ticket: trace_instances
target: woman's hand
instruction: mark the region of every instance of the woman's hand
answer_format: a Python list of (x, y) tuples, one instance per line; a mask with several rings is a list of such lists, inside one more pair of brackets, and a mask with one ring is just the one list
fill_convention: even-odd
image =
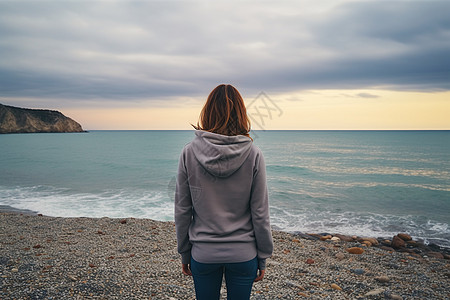
[(182, 264), (182, 273), (189, 276), (193, 276), (192, 275), (190, 268), (190, 265), (188, 264)]
[(258, 275), (254, 281), (255, 282), (261, 281), (264, 277), (265, 271), (265, 270), (259, 270), (259, 277)]

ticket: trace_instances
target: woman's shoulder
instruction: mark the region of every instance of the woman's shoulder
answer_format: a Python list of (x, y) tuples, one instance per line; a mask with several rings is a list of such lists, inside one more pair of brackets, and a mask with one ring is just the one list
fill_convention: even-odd
[(181, 151), (181, 155), (185, 155), (189, 153), (192, 153), (193, 149), (192, 151), (192, 141), (184, 145)]
[(250, 152), (249, 156), (256, 160), (263, 159), (264, 157), (262, 150), (259, 147), (253, 143), (252, 144), (250, 150)]
[(257, 153), (261, 153), (262, 155), (262, 152), (260, 148), (252, 142), (251, 147), (251, 151)]

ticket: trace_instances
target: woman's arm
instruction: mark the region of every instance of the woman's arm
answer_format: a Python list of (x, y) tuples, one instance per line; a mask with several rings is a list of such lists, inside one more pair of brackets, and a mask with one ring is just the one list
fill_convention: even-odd
[[(257, 156), (255, 169), (254, 171), (250, 205), (252, 217), (252, 221), (255, 235), (258, 255), (258, 267), (260, 271), (265, 270), (265, 265), (266, 259), (272, 255), (273, 249), (273, 243), (270, 224), (268, 193), (266, 178), (266, 168), (263, 156), (261, 152)], [(264, 275), (264, 272), (260, 272), (261, 280)]]
[(174, 213), (177, 237), (178, 251), (181, 255), (182, 260), (182, 264), (189, 264), (191, 255), (191, 244), (189, 241), (189, 229), (192, 218), (192, 203), (187, 173), (184, 161), (184, 151), (180, 158), (177, 179), (175, 197), (175, 213)]

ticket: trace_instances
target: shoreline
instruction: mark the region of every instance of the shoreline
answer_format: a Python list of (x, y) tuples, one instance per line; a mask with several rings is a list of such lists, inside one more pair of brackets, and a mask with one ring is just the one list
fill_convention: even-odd
[[(304, 239), (318, 240), (317, 239), (327, 240), (322, 238), (325, 236), (330, 236), (330, 240), (334, 237), (343, 237), (349, 241), (351, 239), (356, 242), (364, 241), (364, 239), (374, 241), (374, 238), (379, 243), (369, 246), (384, 246), (394, 248), (392, 249), (387, 249), (392, 251), (409, 252), (404, 249), (400, 249), (396, 247), (392, 247), (392, 237), (359, 236), (352, 234), (328, 233), (330, 232), (322, 233), (311, 232), (307, 233), (299, 231), (287, 231), (277, 228), (272, 227), (272, 231), (277, 231), (299, 236)], [(425, 244), (423, 240), (413, 240), (414, 243), (409, 243), (408, 247), (404, 247), (410, 249), (419, 247), (422, 251), (416, 251), (418, 254), (422, 252), (440, 252), (445, 255), (450, 255), (450, 248), (433, 243)], [(44, 215), (35, 211), (24, 209), (20, 209), (7, 205), (0, 205), (0, 213), (11, 213), (38, 216), (43, 216), (57, 218), (86, 218), (99, 219), (96, 217), (57, 217)], [(102, 218), (120, 219), (121, 218), (101, 217)], [(174, 222), (172, 221), (162, 221), (154, 220), (160, 222)], [(139, 219), (141, 218), (127, 217), (133, 219)], [(398, 234), (404, 234), (403, 232)]]
[(30, 215), (38, 215), (38, 212), (26, 209), (20, 209), (7, 205), (0, 205), (0, 213), (12, 213)]
[[(192, 278), (181, 274), (180, 257), (176, 251), (176, 241), (174, 223), (148, 219), (80, 218), (49, 217), (15, 212), (0, 212), (1, 256), (0, 299), (137, 299), (195, 299)], [(275, 250), (272, 258), (268, 259), (266, 277), (254, 285), (250, 299), (448, 299), (450, 295), (450, 267), (448, 259), (417, 255), (407, 252), (393, 251), (372, 246), (362, 246), (362, 241), (330, 241), (336, 236), (326, 237), (318, 235), (294, 234), (273, 230)], [(364, 251), (360, 254), (352, 254), (348, 249), (359, 248)], [(221, 299), (226, 299), (224, 290)]]

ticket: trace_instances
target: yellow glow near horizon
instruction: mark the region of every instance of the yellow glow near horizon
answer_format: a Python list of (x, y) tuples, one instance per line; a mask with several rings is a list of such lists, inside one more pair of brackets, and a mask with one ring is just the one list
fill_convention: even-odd
[(172, 107), (162, 108), (161, 107), (155, 108), (150, 107), (134, 108), (112, 108), (106, 109), (102, 108), (86, 109), (65, 109), (64, 114), (79, 122), (85, 130), (168, 130), (187, 129), (191, 128), (190, 123), (196, 124), (199, 112), (201, 106), (197, 107), (190, 107), (176, 108)]
[(342, 129), (369, 130), (373, 129), (388, 130), (397, 129), (401, 130), (418, 129), (450, 129), (450, 92), (428, 93), (392, 91), (382, 90), (323, 90), (305, 92), (294, 95), (280, 95), (279, 106), (283, 109), (284, 115), (270, 123), (270, 129)]
[[(450, 92), (423, 93), (381, 90), (311, 90), (288, 94), (268, 95), (282, 112), (281, 116), (275, 115), (271, 118), (265, 117), (264, 126), (258, 125), (253, 121), (253, 129), (280, 130), (284, 129), (289, 130), (377, 130), (407, 130), (411, 129), (424, 130), (450, 130)], [(136, 107), (116, 108), (76, 108), (62, 109), (63, 113), (81, 123), (84, 129), (89, 130), (152, 130), (191, 129), (190, 123), (196, 123), (205, 99), (189, 100), (189, 106), (180, 102), (179, 106)], [(247, 105), (254, 99), (255, 96), (246, 98)]]

